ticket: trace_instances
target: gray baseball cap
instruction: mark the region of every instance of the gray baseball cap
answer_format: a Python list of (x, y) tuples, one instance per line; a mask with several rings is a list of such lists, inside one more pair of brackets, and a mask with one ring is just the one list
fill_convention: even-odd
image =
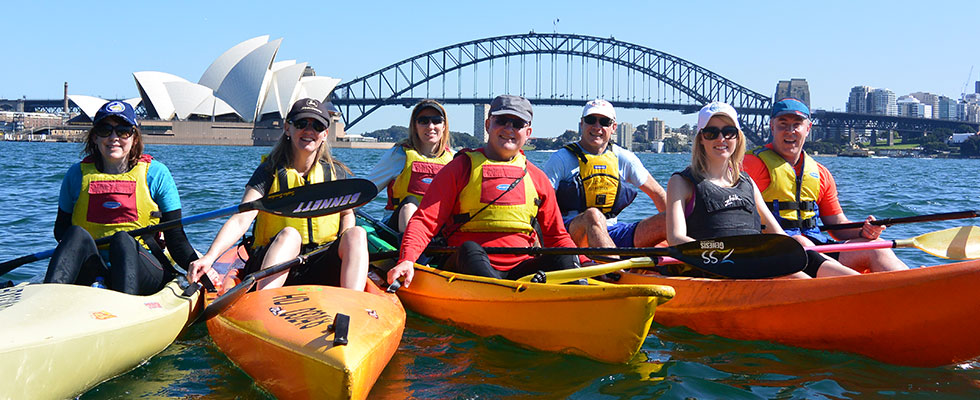
[(513, 115), (529, 123), (532, 121), (533, 113), (531, 103), (523, 97), (511, 95), (499, 95), (491, 103), (489, 113), (490, 116), (505, 115)]

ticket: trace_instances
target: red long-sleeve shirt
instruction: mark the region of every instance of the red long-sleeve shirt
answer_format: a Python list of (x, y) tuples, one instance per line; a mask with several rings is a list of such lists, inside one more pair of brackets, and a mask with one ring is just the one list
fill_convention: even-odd
[[(452, 215), (460, 213), (459, 194), (468, 182), (471, 171), (471, 161), (468, 156), (460, 155), (448, 164), (435, 176), (422, 200), (418, 210), (407, 225), (401, 244), (399, 263), (406, 260), (416, 261), (431, 240), (447, 222), (451, 222)], [(543, 247), (576, 247), (565, 228), (555, 198), (555, 193), (546, 175), (529, 161), (527, 161), (527, 171), (541, 201), (536, 218), (540, 225), (542, 237), (541, 242)], [(466, 241), (473, 241), (485, 247), (512, 247), (523, 248), (532, 247), (535, 241), (534, 234), (456, 231), (448, 239), (449, 246), (457, 246)], [(529, 255), (501, 254), (490, 254), (489, 259), (494, 268), (503, 271), (509, 270), (530, 257)], [(450, 231), (453, 227), (451, 223), (447, 227)], [(518, 157), (524, 157), (523, 151)], [(476, 150), (483, 152), (483, 148)]]

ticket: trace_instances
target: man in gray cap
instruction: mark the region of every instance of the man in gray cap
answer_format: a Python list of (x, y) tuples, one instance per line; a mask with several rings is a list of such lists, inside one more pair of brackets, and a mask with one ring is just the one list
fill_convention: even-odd
[(407, 225), (400, 249), (399, 263), (388, 273), (389, 283), (403, 276), (405, 286), (410, 285), (414, 272), (414, 264), (437, 233), (445, 236), (450, 246), (459, 246), (459, 250), (443, 263), (443, 268), (467, 274), (504, 279), (515, 279), (537, 272), (579, 267), (579, 257), (571, 255), (534, 257), (516, 254), (487, 254), (482, 247), (506, 247), (525, 248), (532, 247), (538, 238), (532, 221), (537, 220), (540, 225), (540, 243), (546, 247), (577, 247), (564, 228), (552, 188), (543, 172), (527, 160), (521, 149), (531, 134), (532, 109), (529, 100), (519, 96), (501, 95), (492, 101), (485, 126), (489, 135), (485, 147), (476, 150), (464, 149), (435, 176), (422, 200), (418, 210)]
[[(558, 203), (567, 229), (576, 243), (583, 247), (645, 247), (652, 246), (666, 239), (665, 209), (666, 205), (666, 191), (653, 178), (636, 155), (612, 142), (611, 137), (617, 127), (615, 109), (611, 103), (602, 99), (595, 99), (585, 105), (580, 122), (582, 137), (577, 143), (570, 143), (552, 154), (543, 169), (558, 194)], [(659, 213), (637, 222), (619, 222), (616, 217), (623, 209), (630, 205), (637, 194), (637, 189), (647, 194), (653, 202)]]

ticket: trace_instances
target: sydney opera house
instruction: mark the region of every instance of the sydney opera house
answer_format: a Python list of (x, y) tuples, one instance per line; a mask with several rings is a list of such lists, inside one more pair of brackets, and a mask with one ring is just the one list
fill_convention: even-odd
[[(261, 36), (241, 42), (220, 55), (204, 72), (196, 83), (166, 72), (142, 71), (133, 73), (140, 97), (125, 100), (135, 107), (141, 103), (146, 115), (141, 124), (148, 143), (261, 145), (272, 143), (281, 133), (281, 123), (293, 101), (302, 98), (326, 99), (340, 79), (318, 76), (304, 61), (274, 61), (282, 39), (269, 41), (269, 36)], [(106, 100), (90, 96), (70, 95), (71, 99), (90, 120)], [(331, 124), (331, 138), (336, 138), (338, 124)]]

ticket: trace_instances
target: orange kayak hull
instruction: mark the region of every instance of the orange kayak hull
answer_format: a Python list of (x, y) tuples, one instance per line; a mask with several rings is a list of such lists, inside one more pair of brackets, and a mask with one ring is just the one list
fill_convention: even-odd
[[(406, 313), (395, 295), (385, 293), (369, 281), (365, 292), (325, 286), (290, 286), (249, 293), (218, 316), (206, 322), (214, 341), (225, 354), (261, 386), (280, 399), (364, 399), (397, 348), (403, 333)], [(348, 345), (335, 345), (332, 326), (337, 312), (350, 316)]]
[(674, 295), (670, 287), (643, 285), (565, 285), (528, 283), (479, 277), (438, 270), (417, 264), (411, 287), (403, 287), (397, 292), (406, 307), (425, 316), (457, 326), (481, 336), (500, 336), (518, 344), (534, 349), (577, 355), (608, 363), (625, 363), (636, 354), (646, 338), (657, 305)]
[(852, 352), (897, 365), (932, 367), (960, 363), (980, 356), (980, 319), (976, 316), (980, 305), (980, 260), (900, 271), (838, 277), (797, 280), (718, 280), (625, 273), (619, 283), (673, 285), (677, 294), (671, 301), (658, 308), (655, 321), (666, 326), (684, 326), (703, 334), (712, 334), (740, 340), (765, 340), (804, 348)]

